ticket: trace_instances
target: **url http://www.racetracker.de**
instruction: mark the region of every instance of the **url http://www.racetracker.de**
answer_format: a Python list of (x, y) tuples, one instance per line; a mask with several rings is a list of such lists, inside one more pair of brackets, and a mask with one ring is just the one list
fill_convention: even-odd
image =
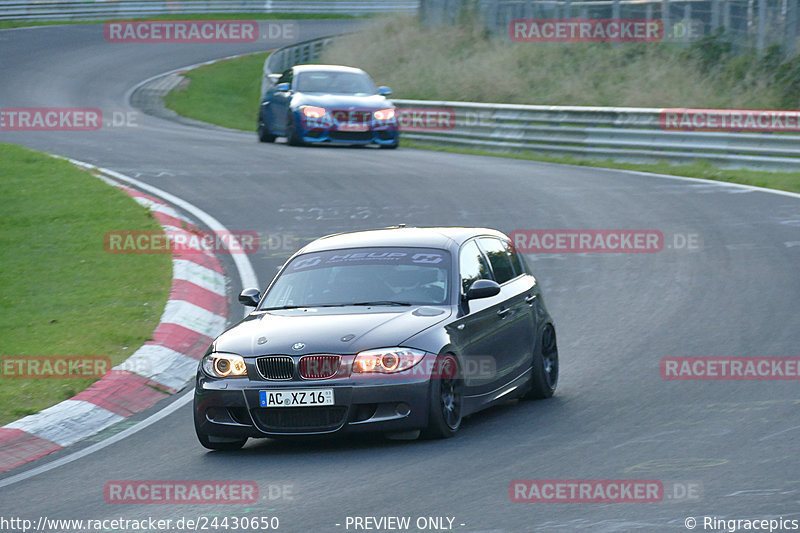
[(53, 531), (76, 532), (95, 532), (120, 531), (134, 532), (213, 531), (275, 531), (280, 529), (280, 522), (277, 516), (208, 516), (203, 515), (191, 518), (186, 517), (163, 519), (148, 517), (137, 519), (122, 518), (104, 519), (55, 519), (42, 516), (35, 519), (16, 517), (0, 517), (0, 531), (11, 533), (46, 532)]

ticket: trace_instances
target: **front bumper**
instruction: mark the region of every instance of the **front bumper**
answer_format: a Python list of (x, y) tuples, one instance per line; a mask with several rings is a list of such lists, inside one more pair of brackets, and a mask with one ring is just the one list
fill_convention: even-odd
[[(197, 375), (195, 394), (195, 423), (198, 431), (210, 436), (227, 438), (268, 437), (364, 432), (401, 432), (424, 428), (428, 421), (430, 376), (409, 371), (392, 375), (360, 374), (321, 380), (301, 380), (279, 381), (255, 379), (224, 379), (210, 378), (201, 369)], [(334, 390), (334, 405), (313, 407), (260, 407), (259, 391), (266, 390), (310, 389), (329, 388)], [(427, 355), (419, 365), (430, 364), (433, 355)]]
[(347, 129), (347, 124), (343, 124), (327, 119), (311, 119), (304, 117), (300, 117), (298, 112), (297, 117), (301, 126), (301, 135), (303, 142), (311, 144), (322, 143), (354, 145), (355, 144), (365, 145), (369, 144), (386, 145), (393, 145), (399, 142), (399, 130), (396, 120), (382, 121), (371, 120), (367, 122), (365, 131), (353, 131)]

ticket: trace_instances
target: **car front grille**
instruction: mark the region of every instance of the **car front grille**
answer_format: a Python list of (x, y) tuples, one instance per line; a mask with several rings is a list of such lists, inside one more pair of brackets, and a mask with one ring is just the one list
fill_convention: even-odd
[(336, 131), (332, 131), (329, 135), (332, 140), (343, 141), (367, 141), (372, 140), (374, 136), (373, 132), (368, 131), (366, 132), (358, 132)]
[(305, 379), (327, 379), (337, 374), (339, 370), (341, 357), (338, 355), (313, 355), (311, 356), (305, 356), (300, 359), (299, 368), (300, 376)]
[(292, 358), (287, 356), (269, 356), (257, 358), (256, 362), (258, 370), (262, 377), (269, 380), (291, 380), (294, 374), (294, 363)]
[(337, 123), (368, 123), (372, 118), (372, 112), (365, 110), (343, 110), (330, 110), (329, 113)]
[(347, 408), (343, 406), (327, 406), (323, 407), (287, 407), (257, 408), (252, 410), (253, 417), (259, 427), (267, 431), (298, 432), (331, 431), (339, 428), (344, 422), (347, 412)]

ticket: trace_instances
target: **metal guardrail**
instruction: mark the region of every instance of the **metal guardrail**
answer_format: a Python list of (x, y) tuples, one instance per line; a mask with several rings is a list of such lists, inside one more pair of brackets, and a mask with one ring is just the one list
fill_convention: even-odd
[[(449, 117), (444, 128), (437, 124), (415, 131), (403, 131), (402, 137), (417, 141), (493, 151), (523, 151), (597, 159), (611, 159), (628, 162), (653, 162), (688, 163), (705, 160), (721, 167), (800, 171), (800, 133), (756, 133), (709, 131), (667, 131), (661, 128), (661, 108), (649, 108), (521, 105), (483, 103), (393, 99), (399, 109), (440, 111)], [(319, 58), (323, 50), (335, 37), (326, 37), (282, 47), (265, 60), (262, 96), (271, 82), (268, 75), (281, 72), (295, 64), (312, 62)]]
[(667, 131), (661, 128), (662, 109), (516, 105), (414, 100), (393, 100), (398, 107), (419, 110), (439, 110), (455, 119), (446, 121), (447, 127), (437, 129), (436, 123), (423, 131), (405, 131), (401, 136), (413, 140), (495, 151), (523, 151), (572, 156), (579, 158), (611, 159), (629, 162), (652, 162), (689, 163), (704, 159), (718, 166), (800, 171), (800, 135), (780, 133), (748, 133), (712, 131)]
[(83, 20), (100, 19), (133, 18), (145, 16), (220, 13), (332, 13), (358, 15), (391, 12), (415, 12), (419, 6), (419, 0), (372, 0), (368, 3), (355, 0), (308, 0), (302, 1), (284, 0), (119, 0), (111, 2), (105, 1), (73, 1), (45, 0), (33, 2), (13, 1), (0, 1), (0, 20), (59, 20), (78, 19)]

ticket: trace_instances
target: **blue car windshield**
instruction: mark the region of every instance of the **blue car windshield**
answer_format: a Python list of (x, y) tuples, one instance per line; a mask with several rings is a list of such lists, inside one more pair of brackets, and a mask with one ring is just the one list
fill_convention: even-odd
[(311, 71), (298, 73), (295, 78), (295, 90), (299, 92), (308, 93), (340, 94), (355, 95), (376, 95), (377, 90), (370, 78), (365, 73), (329, 71)]
[(354, 248), (304, 254), (296, 257), (285, 267), (270, 288), (259, 309), (277, 309), (289, 307), (313, 307), (359, 305), (441, 305), (447, 303), (449, 290), (450, 254), (446, 251), (438, 249), (397, 247), (381, 248)]

